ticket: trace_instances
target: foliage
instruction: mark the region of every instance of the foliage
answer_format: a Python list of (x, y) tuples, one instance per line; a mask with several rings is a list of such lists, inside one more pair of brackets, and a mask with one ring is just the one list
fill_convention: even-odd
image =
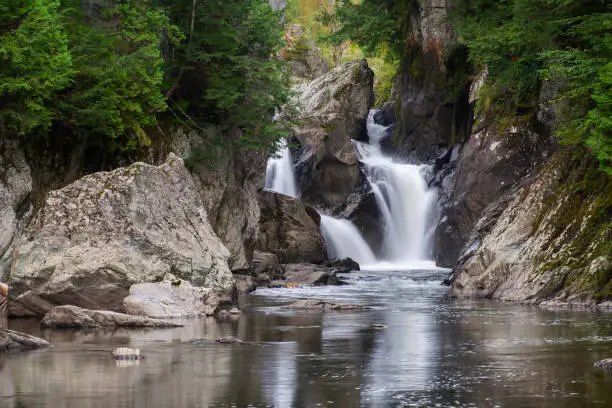
[[(286, 126), (273, 121), (274, 111), (289, 101), (289, 83), (284, 63), (273, 57), (283, 45), (283, 35), (278, 16), (264, 0), (122, 0), (84, 3), (76, 0), (0, 0), (0, 118), (5, 124), (3, 132), (26, 135), (60, 129), (67, 139), (87, 140), (112, 154), (130, 152), (151, 144), (146, 131), (162, 115), (166, 122), (169, 114), (199, 131), (211, 124), (221, 127), (219, 140), (209, 141), (214, 150), (240, 148), (271, 149), (278, 138), (286, 134)], [(228, 132), (229, 128), (238, 128), (238, 132)]]
[(0, 0), (0, 14), (2, 18), (0, 25), (0, 120), (3, 125), (1, 131), (23, 134), (39, 129), (48, 129), (58, 112), (50, 104), (57, 96), (58, 92), (64, 90), (72, 83), (74, 76), (71, 56), (68, 50), (67, 39), (59, 22), (59, 0)]

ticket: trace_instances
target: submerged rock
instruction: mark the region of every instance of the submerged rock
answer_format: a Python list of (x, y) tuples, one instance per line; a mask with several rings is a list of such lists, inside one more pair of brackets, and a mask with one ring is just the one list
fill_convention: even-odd
[(210, 288), (192, 286), (189, 282), (177, 278), (155, 283), (144, 283), (132, 285), (129, 291), (129, 296), (123, 300), (123, 305), (127, 313), (134, 315), (139, 315), (157, 318), (170, 318), (187, 317), (208, 316), (213, 315), (220, 302), (219, 296)]
[(347, 304), (339, 304), (317, 300), (311, 299), (307, 299), (303, 300), (299, 300), (282, 308), (288, 309), (321, 310), (325, 311), (360, 310), (367, 310), (371, 309), (370, 307), (361, 305)]
[(612, 358), (608, 358), (610, 359), (605, 359), (598, 361), (595, 363), (594, 364), (595, 367), (603, 369), (607, 371), (612, 371)]
[(161, 328), (181, 327), (183, 324), (140, 316), (136, 316), (109, 311), (99, 310), (89, 310), (70, 305), (53, 307), (43, 318), (41, 322), (41, 326), (51, 328), (88, 328), (111, 327), (138, 327)]
[(50, 192), (44, 205), (29, 228), (27, 239), (15, 248), (9, 282), (11, 289), (10, 311), (15, 315), (42, 315), (58, 304), (72, 304), (91, 309), (123, 310), (123, 300), (128, 294), (128, 288), (134, 284), (159, 280), (169, 272), (196, 285), (210, 287), (222, 295), (230, 296), (233, 289), (233, 279), (227, 263), (228, 251), (212, 230), (198, 192), (181, 159), (171, 154), (165, 164), (157, 167), (142, 163), (136, 163), (128, 167), (88, 175), (61, 189)]
[(229, 336), (225, 337), (221, 337), (214, 342), (221, 344), (240, 345), (250, 345), (253, 343), (243, 341), (233, 336)]
[(347, 257), (343, 259), (333, 260), (328, 261), (325, 265), (330, 268), (334, 270), (334, 272), (339, 273), (348, 273), (354, 271), (359, 271), (361, 266), (357, 262), (352, 259)]
[(0, 329), (0, 352), (3, 352), (48, 347), (51, 345), (46, 340), (23, 333), (17, 332), (12, 330)]

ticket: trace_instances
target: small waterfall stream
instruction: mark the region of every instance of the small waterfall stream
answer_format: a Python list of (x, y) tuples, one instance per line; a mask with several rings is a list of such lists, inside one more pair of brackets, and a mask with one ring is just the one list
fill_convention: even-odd
[[(402, 163), (396, 161), (382, 152), (380, 143), (388, 128), (374, 123), (374, 110), (371, 110), (367, 122), (369, 143), (354, 142), (365, 175), (375, 196), (383, 225), (382, 252), (377, 258), (352, 221), (321, 214), (321, 231), (327, 245), (330, 258), (342, 258), (349, 257), (357, 261), (363, 269), (378, 270), (430, 269), (435, 268), (435, 263), (430, 260), (431, 252), (431, 243), (436, 220), (436, 191), (428, 188), (422, 173), (428, 170), (428, 166)], [(268, 159), (265, 188), (294, 198), (300, 196), (296, 185), (292, 160), (286, 140), (279, 141), (279, 150), (277, 156)]]
[(272, 156), (268, 159), (266, 172), (265, 189), (283, 194), (294, 198), (298, 198), (298, 191), (296, 185), (292, 160), (289, 148), (286, 139), (281, 139), (278, 143), (276, 156)]

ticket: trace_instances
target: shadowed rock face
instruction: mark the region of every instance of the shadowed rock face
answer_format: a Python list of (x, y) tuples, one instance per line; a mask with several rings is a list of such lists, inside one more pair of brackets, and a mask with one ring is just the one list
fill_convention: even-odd
[(319, 227), (320, 218), (316, 210), (303, 204), (299, 201), (278, 193), (261, 191), (259, 195), (261, 211), (259, 240), (257, 245), (258, 251), (271, 253), (277, 256), (280, 263), (310, 262), (315, 263), (320, 263), (326, 260), (327, 256), (324, 241), (321, 235)]
[(452, 191), (442, 210), (441, 219), (436, 232), (435, 259), (441, 265), (450, 267), (454, 265), (478, 221), (487, 207), (499, 199), (503, 193), (507, 192), (519, 181), (531, 172), (554, 151), (554, 142), (549, 136), (536, 133), (532, 123), (501, 129), (499, 125), (483, 125), (476, 129), (462, 148), (457, 164)]
[(123, 310), (122, 302), (132, 284), (160, 280), (169, 272), (196, 285), (213, 288), (221, 295), (229, 295), (233, 288), (232, 276), (227, 264), (228, 251), (213, 232), (196, 188), (181, 159), (171, 154), (168, 161), (159, 167), (138, 163), (109, 172), (101, 172), (86, 176), (63, 188), (49, 193), (45, 204), (29, 227), (27, 239), (15, 248), (9, 280), (11, 291), (10, 311), (15, 315), (42, 315), (56, 305), (71, 304), (91, 309)]
[(300, 118), (305, 125), (296, 130), (295, 138), (300, 147), (294, 153), (296, 164), (296, 177), (303, 201), (318, 208), (335, 209), (342, 205), (350, 194), (363, 184), (364, 178), (360, 171), (352, 139), (363, 139), (366, 133), (365, 126), (369, 110), (373, 102), (373, 73), (364, 60), (345, 63), (311, 82), (297, 85), (298, 99), (300, 106)]

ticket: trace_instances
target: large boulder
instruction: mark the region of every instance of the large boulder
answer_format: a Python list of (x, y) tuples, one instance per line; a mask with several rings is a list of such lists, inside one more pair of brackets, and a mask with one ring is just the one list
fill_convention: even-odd
[(27, 239), (15, 248), (9, 282), (11, 289), (10, 311), (14, 315), (42, 315), (56, 305), (70, 304), (90, 309), (123, 310), (123, 302), (132, 284), (159, 281), (169, 272), (196, 285), (212, 288), (220, 294), (229, 296), (233, 289), (232, 276), (227, 264), (228, 251), (212, 230), (197, 190), (181, 159), (171, 154), (167, 162), (158, 167), (138, 162), (128, 167), (88, 175), (61, 189), (50, 192), (44, 205), (29, 228)]
[(257, 247), (259, 251), (272, 253), (277, 256), (281, 263), (291, 263), (302, 262), (321, 263), (327, 259), (325, 244), (319, 229), (320, 216), (313, 208), (306, 206), (299, 201), (277, 193), (265, 191), (259, 193), (261, 211), (260, 224), (260, 233)]
[(65, 305), (63, 306), (56, 306), (46, 313), (41, 322), (41, 327), (52, 328), (89, 328), (112, 327), (134, 327), (163, 328), (178, 327), (182, 326), (181, 324), (157, 319), (153, 319), (146, 317), (101, 310), (89, 310), (71, 305)]
[(545, 301), (555, 304), (564, 303), (591, 306), (598, 302), (612, 300), (612, 253), (609, 246), (612, 241), (612, 178), (597, 169), (597, 164), (589, 152), (574, 147), (561, 150), (544, 163), (539, 171), (507, 194), (506, 205), (499, 211), (488, 212), (479, 220), (470, 251), (464, 255), (454, 273), (450, 295), (458, 297), (473, 297), (538, 303)]
[(208, 316), (213, 315), (221, 300), (211, 288), (193, 286), (187, 281), (176, 278), (170, 278), (162, 282), (133, 284), (130, 288), (129, 295), (123, 301), (123, 306), (127, 313), (134, 315), (139, 315), (157, 318), (174, 318)]
[(327, 266), (303, 263), (297, 264), (286, 264), (281, 266), (283, 271), (283, 279), (282, 284), (290, 286), (313, 285), (335, 285), (341, 283), (336, 274), (333, 268)]
[(21, 350), (49, 347), (50, 345), (46, 340), (33, 336), (11, 330), (0, 329), (0, 352), (3, 352)]
[(350, 194), (364, 183), (352, 139), (363, 139), (366, 135), (366, 122), (369, 110), (373, 103), (373, 73), (365, 60), (344, 63), (328, 73), (310, 82), (297, 86), (298, 98), (300, 105), (300, 118), (303, 124), (295, 133), (295, 138), (299, 147), (294, 152), (296, 164), (296, 176), (302, 200), (319, 208), (334, 209), (342, 205)]

